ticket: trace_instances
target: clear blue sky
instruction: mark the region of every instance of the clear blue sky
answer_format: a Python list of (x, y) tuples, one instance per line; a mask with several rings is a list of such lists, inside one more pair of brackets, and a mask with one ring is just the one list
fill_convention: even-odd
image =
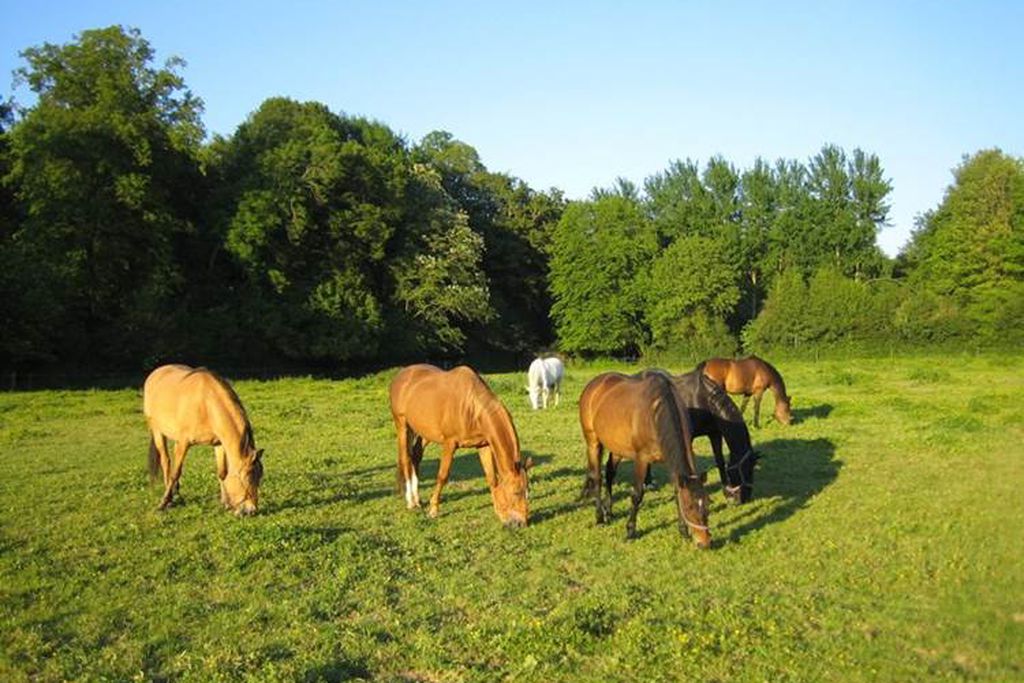
[(677, 159), (694, 158), (702, 163), (715, 153), (744, 168), (758, 156), (806, 160), (828, 142), (877, 154), (894, 185), (890, 223), (878, 239), (884, 251), (894, 255), (907, 239), (916, 214), (937, 206), (962, 155), (993, 146), (1024, 157), (1024, 2), (569, 2), (521, 0), (514, 3), (408, 1), (149, 2), (0, 0), (0, 97), (12, 93), (10, 72), (21, 64), (19, 50), (46, 42), (64, 44), (84, 29), (120, 24), (139, 28), (162, 60), (174, 54), (189, 62), (182, 75), (204, 103), (207, 132), (229, 135), (266, 98), (279, 95), (322, 102), (333, 110), (378, 119), (414, 142), (432, 130), (445, 129), (476, 148), (489, 169), (518, 176), (536, 188), (558, 187), (575, 199), (622, 176), (639, 183)]

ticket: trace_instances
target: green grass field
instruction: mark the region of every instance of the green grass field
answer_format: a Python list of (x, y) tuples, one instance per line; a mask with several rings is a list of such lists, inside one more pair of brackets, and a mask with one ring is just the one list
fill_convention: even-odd
[[(211, 448), (192, 449), (181, 486), (186, 505), (158, 513), (159, 490), (147, 482), (147, 442), (138, 390), (0, 393), (0, 680), (255, 680), (535, 681), (648, 680), (818, 681), (1017, 680), (1024, 678), (1024, 447), (1024, 357), (934, 357), (777, 363), (794, 398), (796, 424), (787, 428), (771, 421), (751, 433), (763, 454), (751, 504), (727, 508), (715, 472), (708, 473), (714, 548), (703, 553), (679, 536), (667, 486), (649, 493), (639, 514), (639, 539), (625, 540), (630, 465), (620, 472), (611, 526), (596, 527), (592, 502), (576, 502), (585, 471), (575, 401), (587, 380), (612, 365), (569, 366), (562, 405), (545, 412), (528, 410), (524, 373), (487, 376), (514, 416), (524, 452), (534, 457), (529, 528), (505, 531), (495, 517), (475, 452), (459, 452), (437, 521), (407, 510), (394, 492), (395, 441), (386, 399), (391, 372), (353, 380), (290, 379), (235, 382), (266, 455), (260, 515), (240, 520), (220, 509)], [(426, 500), (437, 468), (437, 445), (427, 451), (421, 492)], [(696, 443), (702, 467), (711, 467), (709, 443)]]

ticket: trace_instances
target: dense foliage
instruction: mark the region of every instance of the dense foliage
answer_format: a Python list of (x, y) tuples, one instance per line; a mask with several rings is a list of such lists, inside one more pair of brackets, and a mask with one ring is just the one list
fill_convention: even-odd
[(290, 364), (376, 362), (499, 351), (524, 354), (552, 345), (577, 354), (665, 353), (690, 357), (787, 348), (949, 343), (1003, 347), (1024, 340), (1024, 161), (990, 149), (964, 159), (941, 205), (921, 216), (912, 241), (895, 262), (881, 254), (875, 236), (888, 219), (890, 185), (877, 155), (827, 145), (807, 161), (758, 159), (744, 170), (723, 159), (676, 161), (638, 186), (624, 179), (582, 201), (566, 202), (558, 190), (536, 191), (518, 178), (488, 171), (473, 147), (440, 130), (412, 144), (381, 123), (332, 111), (322, 104), (270, 97), (229, 137), (204, 140), (201, 102), (185, 85), (179, 58), (156, 67), (153, 49), (138, 31), (115, 27), (85, 31), (69, 44), (27, 48), (18, 77), (37, 97), (30, 108), (0, 101), (0, 365), (13, 368), (44, 365), (147, 366), (166, 359), (206, 362)]

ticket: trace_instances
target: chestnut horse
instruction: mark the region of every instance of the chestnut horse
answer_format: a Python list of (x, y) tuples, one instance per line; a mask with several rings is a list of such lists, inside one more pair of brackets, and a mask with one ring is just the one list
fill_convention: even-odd
[(670, 469), (670, 480), (675, 489), (680, 533), (689, 537), (691, 528), (698, 548), (710, 548), (711, 538), (708, 526), (708, 502), (692, 451), (689, 421), (670, 378), (660, 371), (647, 371), (633, 376), (610, 372), (599, 375), (588, 383), (579, 400), (580, 421), (588, 453), (588, 473), (582, 494), (595, 496), (598, 524), (609, 522), (611, 507), (611, 482), (607, 482), (609, 502), (604, 504), (601, 488), (601, 462), (603, 449), (609, 450), (609, 460), (634, 459), (634, 490), (630, 515), (627, 525), (627, 538), (635, 538), (637, 512), (644, 496), (644, 480), (649, 463), (667, 461)]
[(731, 394), (742, 394), (744, 398), (739, 411), (744, 412), (749, 399), (752, 395), (754, 399), (754, 426), (759, 427), (759, 412), (762, 395), (766, 389), (771, 389), (775, 396), (774, 417), (784, 425), (789, 425), (791, 421), (790, 398), (787, 394), (782, 376), (771, 364), (755, 356), (737, 360), (717, 358), (709, 359), (699, 364), (696, 369), (706, 375)]
[(435, 488), (430, 501), (429, 513), (432, 518), (438, 515), (442, 489), (447, 481), (456, 448), (477, 448), (496, 514), (506, 527), (523, 527), (528, 523), (528, 488), (527, 471), (533, 461), (522, 462), (518, 437), (509, 412), (478, 374), (469, 367), (459, 366), (448, 372), (427, 364), (416, 364), (402, 369), (390, 384), (390, 402), (398, 440), (398, 482), (400, 494), (403, 489), (409, 509), (419, 508), (419, 470), (425, 442), (442, 444), (442, 452)]
[[(143, 410), (151, 436), (149, 454), (150, 475), (153, 479), (162, 469), (165, 491), (158, 509), (167, 509), (177, 493), (185, 457), (190, 447), (197, 444), (214, 446), (221, 502), (241, 516), (256, 512), (258, 505), (258, 490), (263, 473), (262, 449), (256, 450), (252, 428), (239, 398), (228, 382), (210, 370), (179, 365), (165, 365), (153, 370), (145, 381), (143, 389)], [(174, 462), (172, 467), (167, 448), (168, 438), (175, 441)]]

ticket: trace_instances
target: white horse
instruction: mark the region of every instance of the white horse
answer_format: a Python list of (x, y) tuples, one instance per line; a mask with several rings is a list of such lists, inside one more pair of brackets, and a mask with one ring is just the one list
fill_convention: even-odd
[(547, 409), (549, 396), (553, 392), (555, 406), (559, 404), (561, 383), (564, 375), (564, 367), (562, 361), (556, 357), (543, 358), (536, 358), (531, 364), (528, 371), (528, 391), (531, 404), (534, 410), (542, 407)]

